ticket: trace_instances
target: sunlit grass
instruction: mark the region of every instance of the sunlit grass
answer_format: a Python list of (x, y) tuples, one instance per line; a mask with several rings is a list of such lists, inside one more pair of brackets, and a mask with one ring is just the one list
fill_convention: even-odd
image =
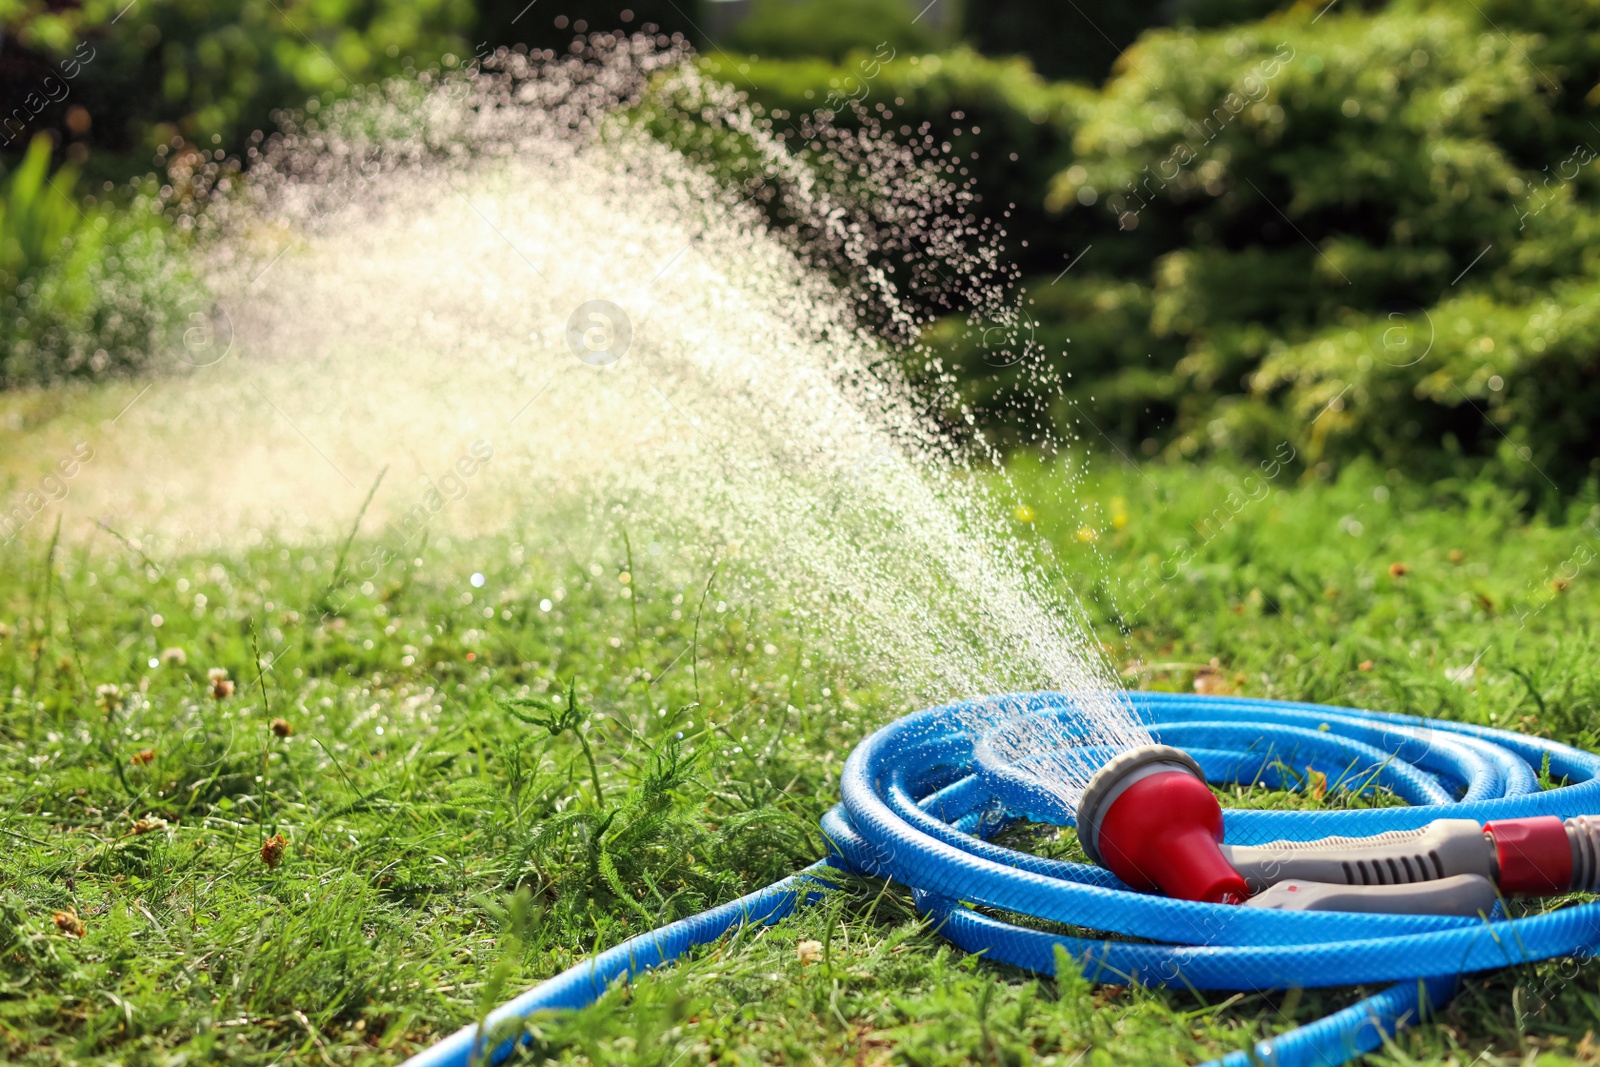
[[(537, 526), (482, 540), (440, 535), (373, 578), (334, 576), (339, 544), (262, 543), (219, 554), (154, 559), (99, 530), (67, 530), (53, 549), (46, 520), (0, 554), (0, 662), (6, 699), (0, 755), (0, 1040), (13, 1063), (394, 1062), (503, 997), (631, 934), (767, 883), (822, 854), (816, 819), (836, 798), (841, 761), (867, 728), (901, 711), (787, 620), (703, 593), (706, 576), (669, 579), (621, 538), (575, 551)], [(1096, 606), (1102, 636), (1131, 684), (1354, 704), (1502, 725), (1593, 747), (1599, 691), (1593, 575), (1561, 569), (1592, 536), (1583, 507), (1561, 521), (1531, 521), (1487, 486), (1420, 487), (1376, 477), (1281, 488), (1206, 535), (1195, 530), (1234, 475), (1217, 468), (1098, 471), (1078, 514), (1053, 510), (1042, 487), (1018, 535), (1046, 541)], [(849, 879), (827, 902), (771, 929), (747, 931), (572, 1018), (537, 1020), (535, 1050), (561, 1062), (1151, 1063), (1215, 1056), (1353, 1001), (1355, 992), (1226, 996), (1042, 980), (959, 953), (923, 924), (902, 887)], [(1577, 1055), (1594, 1020), (1594, 967), (1560, 962), (1475, 978), (1441, 1024), (1404, 1035), (1394, 1062), (1520, 1063), (1535, 1049)], [(1393, 801), (1308, 775), (1289, 790), (1222, 787), (1228, 805), (1353, 805)], [(1076, 860), (1075, 838), (1052, 828), (1012, 831), (1009, 843)], [(1170, 560), (1184, 541), (1183, 564), (1128, 599), (1147, 562)], [(1051, 471), (1019, 471), (1024, 496)], [(274, 867), (262, 847), (278, 834), (286, 841)], [(350, 558), (362, 560), (375, 544), (358, 534)]]

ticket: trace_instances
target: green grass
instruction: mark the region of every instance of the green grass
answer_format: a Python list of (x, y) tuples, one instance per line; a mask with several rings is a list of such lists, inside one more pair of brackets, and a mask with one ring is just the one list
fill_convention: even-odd
[[(896, 710), (864, 679), (770, 617), (704, 594), (707, 575), (672, 581), (647, 546), (614, 541), (577, 552), (530, 527), (490, 539), (435, 538), (367, 583), (334, 578), (342, 537), (306, 547), (267, 540), (226, 554), (160, 558), (91, 529), (18, 541), (0, 552), (0, 661), (5, 705), (0, 740), (0, 1059), (20, 1063), (393, 1063), (515, 991), (631, 934), (763, 885), (822, 854), (816, 819), (835, 799), (841, 762), (857, 739)], [(1528, 519), (1519, 502), (1481, 484), (1422, 486), (1363, 470), (1332, 486), (1274, 478), (1266, 497), (1233, 509), (1227, 495), (1250, 471), (1213, 467), (1091, 471), (1080, 512), (1036, 506), (1017, 534), (1051, 548), (1102, 624), (1102, 638), (1134, 684), (1358, 704), (1502, 725), (1595, 748), (1600, 700), (1592, 498), (1557, 519)], [(959, 953), (922, 924), (900, 886), (852, 880), (822, 904), (774, 927), (746, 931), (577, 1015), (536, 1022), (536, 1053), (568, 1063), (1162, 1063), (1217, 1055), (1354, 1001), (1357, 992), (1209, 995), (1039, 979)], [(1441, 1022), (1405, 1034), (1376, 1063), (1593, 1062), (1600, 1010), (1595, 966), (1562, 961), (1475, 978)], [(1056, 472), (1026, 466), (1016, 472), (1024, 501), (1057, 498)], [(1242, 794), (1234, 802), (1348, 803), (1335, 788), (1324, 797)], [(1071, 855), (1071, 837), (1018, 831), (1015, 840)], [(210, 669), (226, 669), (234, 690), (218, 697)], [(262, 848), (278, 834), (287, 842), (274, 868)], [(376, 545), (357, 536), (344, 573)], [(824, 943), (819, 960), (797, 951), (807, 939)]]

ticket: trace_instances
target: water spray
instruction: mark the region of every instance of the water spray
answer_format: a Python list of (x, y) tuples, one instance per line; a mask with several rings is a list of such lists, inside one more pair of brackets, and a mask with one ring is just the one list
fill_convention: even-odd
[[(1064, 961), (1094, 981), (1257, 991), (1388, 982), (1392, 987), (1326, 1018), (1228, 1055), (1220, 1064), (1326, 1065), (1352, 1060), (1449, 1002), (1462, 975), (1555, 957), (1587, 954), (1600, 944), (1600, 903), (1582, 903), (1522, 918), (1508, 917), (1506, 897), (1600, 891), (1600, 820), (1586, 813), (1600, 810), (1600, 756), (1505, 730), (1349, 708), (1249, 699), (1131, 692), (1125, 696), (1158, 744), (1101, 755), (1102, 769), (1089, 783), (1074, 814), (1056, 802), (1046, 821), (1073, 824), (1095, 866), (1043, 858), (1001, 847), (989, 838), (1018, 819), (1040, 819), (1052, 802), (1020, 765), (998, 765), (984, 738), (971, 734), (972, 703), (923, 710), (882, 727), (859, 745), (844, 765), (841, 802), (823, 817), (830, 857), (763, 890), (631, 939), (551, 979), (413, 1058), (407, 1067), (438, 1067), (504, 1059), (524, 1036), (524, 1021), (536, 1012), (586, 1006), (612, 986), (748, 924), (770, 924), (825, 893), (839, 870), (885, 878), (911, 887), (915, 903), (937, 931), (965, 950), (1046, 975)], [(1222, 809), (1205, 782), (1287, 786), (1290, 763), (1390, 790), (1410, 806), (1343, 810)], [(1064, 727), (1079, 714), (1072, 695), (1040, 692), (1004, 698), (1025, 717)], [(1015, 925), (998, 916), (1008, 912), (1141, 940), (1088, 939)], [(1549, 779), (1570, 784), (1544, 789), (1539, 772), (1547, 763)]]

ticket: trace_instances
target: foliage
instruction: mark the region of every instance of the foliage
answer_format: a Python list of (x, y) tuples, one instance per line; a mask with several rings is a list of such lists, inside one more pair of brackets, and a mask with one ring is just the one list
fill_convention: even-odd
[[(7, 1063), (394, 1062), (509, 994), (633, 933), (761, 886), (821, 854), (815, 820), (835, 799), (844, 754), (896, 705), (778, 619), (740, 607), (694, 620), (699, 581), (666, 582), (641, 560), (630, 571), (621, 537), (574, 558), (570, 542), (548, 527), (432, 545), (370, 593), (355, 590), (339, 616), (317, 614), (341, 545), (276, 540), (196, 554), (68, 537), (52, 552), (45, 521), (0, 551), (0, 775), (11, 784), (0, 820), (0, 991)], [(1017, 535), (1050, 544), (1072, 585), (1092, 592), (1102, 637), (1139, 685), (1360, 704), (1501, 725), (1597, 747), (1595, 492), (1548, 520), (1527, 520), (1523, 499), (1481, 480), (1422, 485), (1354, 466), (1335, 483), (1295, 483), (1293, 471), (1157, 465), (1089, 470), (1077, 507), (1058, 506), (1062, 468), (1020, 464), (1015, 490), (1030, 507)], [(841, 892), (771, 929), (744, 932), (575, 1016), (537, 1021), (534, 1054), (565, 1063), (843, 1062), (862, 1056), (933, 1065), (1091, 1056), (1110, 1065), (1206, 1059), (1351, 1003), (1352, 990), (1208, 998), (1192, 993), (1038, 979), (958, 952), (920, 921), (902, 888), (845, 879)], [(1442, 1024), (1409, 1033), (1374, 1062), (1511, 1064), (1538, 1052), (1573, 1054), (1590, 1025), (1594, 966), (1560, 961), (1475, 977)], [(1232, 803), (1313, 803), (1311, 796), (1245, 793)], [(261, 861), (261, 844), (280, 833), (288, 843), (276, 868)], [(238, 687), (219, 700), (207, 671), (224, 667)], [(471, 569), (487, 579), (464, 604), (458, 576)], [(1070, 840), (1039, 839), (1033, 848), (1070, 853)], [(0, 419), (1, 456), (21, 435)], [(505, 702), (543, 722), (533, 727), (504, 712)], [(591, 788), (586, 739), (605, 789)]]
[(1137, 0), (1114, 4), (1090, 4), (1042, 3), (1037, 0), (995, 0), (972, 4), (967, 26), (975, 45), (988, 54), (1026, 56), (1045, 77), (1097, 84), (1109, 76), (1122, 52), (1147, 28), (1166, 22), (1165, 14), (1176, 5), (1166, 0)]
[[(1325, 472), (1361, 453), (1426, 474), (1449, 471), (1461, 455), (1494, 458), (1494, 469), (1520, 484), (1572, 492), (1600, 457), (1600, 437), (1583, 414), (1599, 399), (1600, 370), (1589, 325), (1595, 296), (1596, 143), (1583, 99), (1600, 70), (1594, 35), (1600, 5), (1464, 8), (1452, 3), (1415, 3), (1366, 14), (1291, 15), (1217, 31), (1152, 30), (1130, 50), (1116, 76), (1075, 117), (1071, 161), (1052, 182), (1049, 204), (1092, 254), (1056, 284), (1037, 280), (1035, 313), (1075, 379), (1056, 408), (1056, 422), (1190, 454), (1203, 447), (1256, 456), (1287, 439)], [(972, 339), (956, 339), (959, 359), (1000, 424), (1012, 393), (1030, 380), (1022, 369), (987, 367)]]
[(138, 188), (129, 206), (117, 212), (92, 204), (81, 206), (72, 196), (78, 177), (71, 165), (51, 174), (49, 137), (40, 134), (0, 190), (0, 290), (6, 294), (0, 301), (0, 388), (135, 371), (148, 367), (157, 346), (184, 325), (186, 304), (196, 292), (158, 210), (161, 201)]
[(489, 48), (520, 45), (559, 52), (567, 51), (575, 34), (602, 31), (641, 31), (671, 38), (674, 34), (703, 45), (701, 29), (710, 30), (713, 23), (703, 5), (675, 0), (565, 0), (559, 7), (529, 6), (528, 0), (472, 0), (474, 18), (469, 37), (477, 54), (479, 44), (487, 44)]
[[(753, 95), (780, 124), (819, 109), (849, 125), (851, 100), (890, 130), (948, 140), (968, 165), (989, 216), (1005, 219), (1012, 257), (1031, 277), (1025, 331), (1051, 354), (1046, 368), (1012, 362), (1016, 338), (949, 320), (933, 333), (993, 436), (1017, 446), (1036, 437), (1038, 377), (1067, 383), (1045, 416), (1061, 431), (1113, 437), (1125, 451), (1259, 455), (1285, 440), (1324, 475), (1362, 453), (1422, 473), (1450, 473), (1466, 458), (1522, 483), (1569, 495), (1600, 458), (1600, 440), (1586, 414), (1600, 397), (1593, 324), (1596, 167), (1588, 97), (1600, 78), (1597, 4), (1408, 0), (1378, 9), (1302, 5), (1268, 16), (1253, 2), (1179, 5), (1162, 12), (1177, 28), (1147, 29), (1157, 14), (1130, 6), (1109, 14), (1144, 32), (1120, 58), (1103, 89), (1045, 80), (1021, 59), (992, 59), (963, 46), (936, 53), (901, 0), (841, 11), (821, 0), (769, 0), (730, 43), (767, 53), (761, 58), (713, 53), (704, 69)], [(446, 0), (397, 8), (386, 0), (288, 7), (248, 0), (222, 5), (54, 6), (11, 0), (0, 7), (6, 45), (51, 60), (91, 49), (60, 108), (86, 108), (90, 171), (106, 166), (99, 151), (140, 152), (181, 140), (236, 145), (276, 107), (315, 94), (311, 105), (410, 63), (465, 63), (474, 26), (540, 39), (576, 29), (521, 22), (519, 11)], [(77, 229), (54, 192), (30, 200), (38, 216), (25, 271), (10, 265), (18, 314), (7, 329), (6, 383), (136, 367), (151, 308), (167, 307), (176, 268), (155, 266), (160, 233), (148, 216), (89, 209)], [(972, 12), (968, 27), (982, 44), (1030, 39), (1034, 55), (1049, 50), (1034, 7), (1020, 3)], [(136, 298), (100, 299), (132, 261), (153, 273)], [(46, 270), (37, 242), (46, 238), (73, 255)]]
[(936, 47), (944, 34), (920, 19), (908, 0), (756, 0), (752, 10), (736, 27), (725, 43), (729, 49), (746, 51), (767, 58), (818, 57), (838, 62), (853, 50), (874, 48), (886, 44), (897, 52), (928, 51)]
[[(1359, 455), (1431, 476), (1482, 463), (1517, 484), (1569, 495), (1600, 462), (1600, 435), (1585, 415), (1600, 399), (1600, 369), (1593, 342), (1597, 173), (1588, 95), (1600, 78), (1600, 4), (1476, 5), (1418, 0), (1371, 11), (1301, 7), (1263, 20), (1204, 31), (1190, 26), (1145, 31), (1100, 91), (1042, 80), (1023, 62), (990, 60), (969, 51), (879, 60), (859, 53), (843, 62), (712, 59), (707, 68), (784, 117), (854, 96), (895, 116), (882, 124), (903, 134), (926, 127), (967, 156), (990, 217), (1003, 216), (1012, 257), (1029, 276), (1025, 337), (950, 320), (932, 334), (991, 435), (1015, 447), (1036, 438), (1040, 378), (1066, 383), (1045, 416), (1064, 435), (1110, 436), (1129, 454), (1216, 449), (1253, 457), (1291, 440), (1300, 458), (1326, 475)], [(1049, 353), (1044, 366), (1015, 360), (1018, 340), (1033, 340)]]
[(972, 4), (967, 26), (972, 43), (987, 54), (1024, 56), (1046, 77), (1098, 85), (1116, 70), (1124, 52), (1145, 30), (1164, 25), (1211, 27), (1259, 19), (1291, 4), (1285, 0), (1133, 0), (1116, 4), (1050, 0), (989, 0), (983, 4)]
[(305, 104), (309, 97), (324, 103), (353, 87), (401, 72), (405, 66), (453, 65), (473, 57), (465, 36), (474, 16), (469, 0), (332, 0), (328, 2), (253, 0), (129, 4), (112, 0), (88, 0), (80, 5), (47, 4), (39, 0), (0, 0), (0, 35), (23, 50), (18, 64), (39, 69), (32, 80), (39, 81), (52, 62), (86, 42), (91, 52), (61, 105), (86, 108), (93, 149), (139, 158), (179, 137), (192, 144), (222, 144), (240, 153), (250, 132), (269, 127), (273, 109)]
[[(986, 57), (965, 46), (923, 56), (884, 45), (852, 52), (841, 65), (818, 59), (776, 60), (717, 53), (700, 61), (708, 74), (746, 92), (771, 115), (775, 131), (803, 155), (798, 135), (807, 117), (817, 115), (848, 132), (865, 118), (893, 137), (949, 147), (964, 169), (951, 180), (972, 179), (981, 212), (1002, 222), (1008, 231), (1025, 236), (1040, 256), (1050, 256), (1061, 246), (1043, 202), (1050, 178), (1071, 159), (1067, 152), (1076, 112), (1094, 93), (1081, 85), (1045, 82), (1022, 59)], [(663, 130), (662, 135), (686, 150), (697, 150), (699, 130)], [(817, 180), (828, 183), (833, 177), (823, 168)]]
[(965, 46), (926, 56), (890, 46), (862, 46), (837, 64), (818, 58), (787, 60), (717, 54), (701, 60), (707, 72), (749, 92), (764, 108), (789, 114), (825, 110), (849, 121), (844, 103), (854, 101), (876, 112), (881, 104), (897, 112), (893, 125), (916, 127), (923, 121), (935, 123), (942, 131), (952, 127), (951, 111), (960, 109), (969, 122), (988, 122), (990, 133), (964, 132), (957, 143), (964, 155), (977, 150), (980, 162), (1023, 149), (1047, 159), (1058, 149), (1051, 137), (1072, 132), (1067, 123), (1094, 94), (1084, 87), (1044, 81), (1023, 59), (987, 57)]
[(809, 112), (824, 113), (846, 127), (855, 121), (849, 105), (857, 104), (903, 138), (924, 127), (941, 139), (949, 139), (956, 153), (965, 159), (991, 203), (1000, 204), (1004, 196), (1015, 194), (1025, 210), (1043, 216), (1044, 192), (1052, 175), (1070, 158), (1065, 153), (1077, 112), (1094, 94), (1077, 84), (1045, 82), (1021, 59), (987, 57), (964, 46), (924, 56), (889, 46), (853, 51), (841, 65), (818, 59), (779, 60), (716, 54), (701, 60), (706, 72), (747, 92), (775, 118), (780, 129), (795, 126), (798, 117)]

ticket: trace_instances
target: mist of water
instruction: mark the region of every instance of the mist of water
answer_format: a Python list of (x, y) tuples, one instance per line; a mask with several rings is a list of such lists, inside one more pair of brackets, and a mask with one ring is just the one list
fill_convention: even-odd
[[(1004, 732), (1004, 756), (1034, 758), (1044, 784), (1070, 806), (1091, 770), (1072, 755), (1076, 744), (1125, 746), (1149, 741), (1122, 699), (1079, 605), (1013, 537), (1006, 485), (980, 435), (955, 436), (901, 372), (905, 359), (926, 360), (935, 390), (940, 376), (920, 333), (943, 300), (988, 323), (1013, 321), (1018, 305), (999, 255), (1001, 235), (976, 218), (957, 162), (920, 134), (889, 136), (880, 110), (848, 128), (817, 116), (764, 115), (726, 87), (702, 79), (680, 45), (646, 36), (591, 39), (568, 56), (503, 54), (483, 68), (439, 81), (416, 77), (289, 122), (286, 133), (259, 144), (244, 175), (212, 160), (192, 158), (185, 223), (203, 231), (215, 297), (192, 373), (162, 383), (123, 418), (116, 461), (148, 476), (100, 483), (101, 509), (181, 532), (323, 524), (349, 515), (386, 464), (437, 480), (476, 445), (493, 451), (463, 486), (461, 506), (481, 529), (558, 500), (583, 500), (594, 520), (672, 544), (715, 566), (740, 597), (781, 610), (910, 705), (1045, 688), (1073, 693), (1087, 729), (1079, 736), (1054, 728)], [(404, 526), (422, 491), (395, 477), (373, 503), (373, 521)], [(1000, 699), (971, 714), (974, 731), (991, 731), (1015, 713)]]

